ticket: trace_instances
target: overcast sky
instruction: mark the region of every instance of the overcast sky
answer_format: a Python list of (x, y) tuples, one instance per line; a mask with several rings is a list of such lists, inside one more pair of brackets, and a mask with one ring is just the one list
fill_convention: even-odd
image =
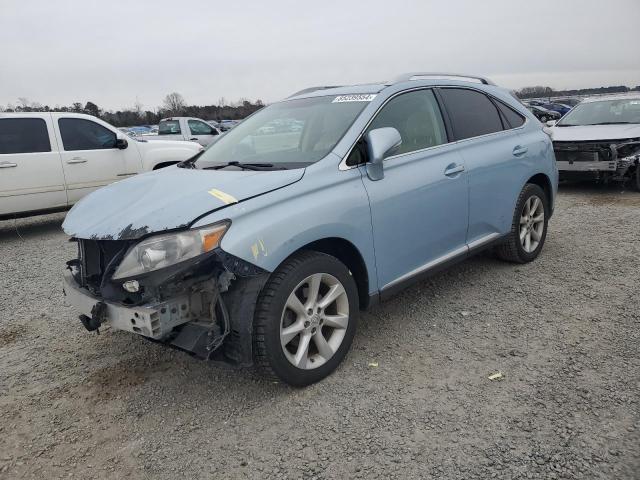
[(509, 89), (535, 85), (569, 88), (625, 84), (631, 86), (640, 85), (640, 0), (389, 0), (343, 1), (149, 0), (75, 0), (0, 0), (0, 105), (15, 104), (20, 97), (51, 106), (91, 101), (108, 110), (131, 106), (138, 100), (147, 110), (159, 106), (167, 92), (179, 91), (190, 104), (217, 104), (220, 96), (232, 101), (244, 97), (272, 102), (308, 85), (363, 83), (388, 79), (407, 71), (445, 71), (483, 74)]

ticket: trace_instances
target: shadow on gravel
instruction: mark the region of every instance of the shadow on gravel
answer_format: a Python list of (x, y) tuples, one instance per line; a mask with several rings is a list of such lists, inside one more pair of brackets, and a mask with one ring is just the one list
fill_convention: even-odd
[(57, 233), (61, 231), (61, 226), (64, 219), (63, 213), (49, 216), (7, 220), (0, 221), (0, 241), (4, 240), (20, 238), (25, 239), (40, 236), (44, 234)]
[(596, 205), (604, 205), (613, 202), (634, 205), (640, 205), (640, 193), (628, 186), (618, 183), (603, 184), (592, 181), (590, 182), (582, 181), (580, 182), (562, 182), (559, 186), (559, 194), (565, 194), (584, 195), (586, 200), (590, 203)]

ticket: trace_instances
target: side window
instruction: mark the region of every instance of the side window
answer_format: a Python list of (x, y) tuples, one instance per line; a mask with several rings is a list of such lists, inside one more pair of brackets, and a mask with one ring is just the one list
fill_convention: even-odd
[(188, 125), (192, 135), (209, 135), (213, 134), (213, 130), (211, 126), (208, 125), (203, 122), (196, 120), (188, 120)]
[(500, 101), (494, 99), (494, 102), (497, 106), (504, 118), (507, 122), (506, 128), (515, 128), (519, 127), (523, 125), (525, 121), (525, 117), (518, 113), (513, 109)]
[(440, 91), (453, 125), (453, 129), (457, 140), (479, 136), (501, 131), (503, 127), (497, 108), (485, 94), (470, 89), (450, 88), (442, 88)]
[(384, 127), (395, 127), (401, 135), (402, 143), (396, 155), (411, 152), (442, 144), (447, 143), (446, 130), (438, 104), (431, 89), (413, 91), (399, 95), (388, 102), (377, 115), (366, 131)]
[(158, 135), (164, 135), (181, 134), (181, 130), (179, 120), (162, 120), (159, 125)]
[(110, 130), (90, 120), (75, 118), (60, 118), (58, 122), (65, 152), (66, 151), (85, 150), (111, 149), (116, 148), (116, 134)]
[(0, 119), (0, 154), (34, 153), (37, 152), (50, 152), (51, 148), (46, 123), (43, 119), (33, 118), (8, 118), (4, 119)]

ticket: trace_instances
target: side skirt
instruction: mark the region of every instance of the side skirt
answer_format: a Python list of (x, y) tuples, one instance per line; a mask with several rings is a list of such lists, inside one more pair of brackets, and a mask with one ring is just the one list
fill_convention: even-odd
[[(416, 283), (442, 271), (481, 252), (503, 243), (508, 235), (494, 234), (474, 242), (468, 245), (466, 249), (458, 254), (451, 255), (449, 254), (430, 262), (424, 267), (416, 268), (416, 273), (394, 281), (380, 290), (379, 294), (374, 294), (380, 301), (384, 301), (410, 286)], [(372, 306), (376, 303), (372, 295)]]

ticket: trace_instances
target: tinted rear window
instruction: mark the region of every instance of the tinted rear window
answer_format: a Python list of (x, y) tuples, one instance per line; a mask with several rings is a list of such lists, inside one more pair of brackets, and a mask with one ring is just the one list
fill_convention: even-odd
[(487, 96), (479, 92), (467, 89), (447, 88), (442, 88), (440, 91), (444, 100), (447, 110), (451, 118), (455, 135), (458, 140), (489, 134), (503, 130), (503, 126), (496, 107)]
[(181, 132), (179, 120), (164, 120), (160, 122), (159, 127), (158, 135), (162, 135), (181, 134)]
[(51, 148), (46, 123), (43, 119), (33, 118), (10, 118), (6, 119), (0, 119), (0, 154), (32, 153), (37, 152), (50, 152)]
[(497, 100), (494, 100), (495, 103), (507, 122), (507, 125), (505, 125), (505, 128), (516, 128), (524, 124), (525, 118), (510, 107), (503, 103)]

